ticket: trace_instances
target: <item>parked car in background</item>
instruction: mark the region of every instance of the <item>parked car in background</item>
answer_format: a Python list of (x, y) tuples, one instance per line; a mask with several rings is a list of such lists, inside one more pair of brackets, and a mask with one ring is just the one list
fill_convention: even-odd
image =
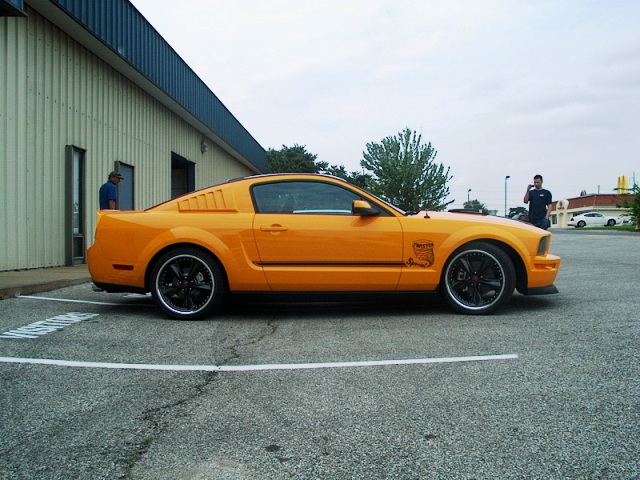
[(568, 226), (573, 226), (578, 228), (588, 226), (612, 226), (616, 225), (617, 221), (616, 217), (610, 216), (605, 215), (599, 212), (590, 212), (572, 216), (568, 223)]
[(529, 214), (527, 213), (519, 213), (512, 216), (511, 219), (516, 220), (527, 223), (529, 223)]
[(629, 214), (624, 214), (619, 217), (618, 218), (617, 223), (622, 225), (624, 226), (635, 225), (635, 222), (633, 217)]
[(98, 211), (95, 242), (88, 250), (88, 266), (95, 285), (108, 292), (150, 292), (160, 309), (171, 318), (189, 320), (212, 314), (227, 294), (269, 292), (280, 293), (439, 292), (454, 310), (467, 314), (488, 314), (507, 303), (515, 290), (527, 295), (557, 293), (557, 288), (553, 285), (562, 259), (549, 253), (551, 233), (520, 222), (476, 213), (451, 213), (434, 211), (407, 213), (340, 179), (324, 175), (278, 174), (256, 176), (231, 181), (190, 193), (143, 211)]

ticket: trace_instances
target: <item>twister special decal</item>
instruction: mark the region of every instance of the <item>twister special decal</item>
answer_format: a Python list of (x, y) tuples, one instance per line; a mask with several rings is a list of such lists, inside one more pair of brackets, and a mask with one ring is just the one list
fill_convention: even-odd
[(427, 268), (434, 264), (434, 246), (433, 241), (421, 239), (413, 241), (413, 249), (414, 257), (409, 257), (405, 264), (410, 267), (416, 267)]

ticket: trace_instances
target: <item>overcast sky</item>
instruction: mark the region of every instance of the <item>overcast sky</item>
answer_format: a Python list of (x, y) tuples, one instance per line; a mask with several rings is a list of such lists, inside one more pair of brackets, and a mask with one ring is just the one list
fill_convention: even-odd
[(576, 0), (556, 1), (532, 0), (193, 0), (131, 0), (139, 10), (265, 149), (303, 144), (322, 161), (344, 166), (350, 171), (359, 170), (365, 145), (396, 134), (406, 127), (416, 130), (438, 151), (437, 160), (451, 169), (451, 207), (461, 207), (468, 194), (503, 215), (507, 174), (507, 207), (522, 206), (522, 197), (534, 174), (541, 173), (555, 200), (578, 196), (583, 189), (590, 193), (613, 193), (619, 175), (640, 178), (640, 0)]

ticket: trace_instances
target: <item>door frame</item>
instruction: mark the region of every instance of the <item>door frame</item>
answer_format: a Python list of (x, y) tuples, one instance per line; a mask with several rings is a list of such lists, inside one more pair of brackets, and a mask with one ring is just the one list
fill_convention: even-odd
[[(74, 145), (66, 145), (65, 150), (66, 182), (65, 209), (65, 264), (69, 266), (86, 263), (86, 212), (87, 208), (86, 199), (86, 161), (87, 151)], [(78, 165), (75, 161), (76, 154), (80, 155)]]

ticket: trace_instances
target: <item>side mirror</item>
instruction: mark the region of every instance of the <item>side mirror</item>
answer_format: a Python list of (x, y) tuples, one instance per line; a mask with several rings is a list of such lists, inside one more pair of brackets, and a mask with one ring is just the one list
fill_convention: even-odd
[(352, 204), (352, 214), (357, 215), (364, 217), (378, 216), (380, 213), (379, 209), (371, 206), (370, 202), (363, 200), (354, 200)]

